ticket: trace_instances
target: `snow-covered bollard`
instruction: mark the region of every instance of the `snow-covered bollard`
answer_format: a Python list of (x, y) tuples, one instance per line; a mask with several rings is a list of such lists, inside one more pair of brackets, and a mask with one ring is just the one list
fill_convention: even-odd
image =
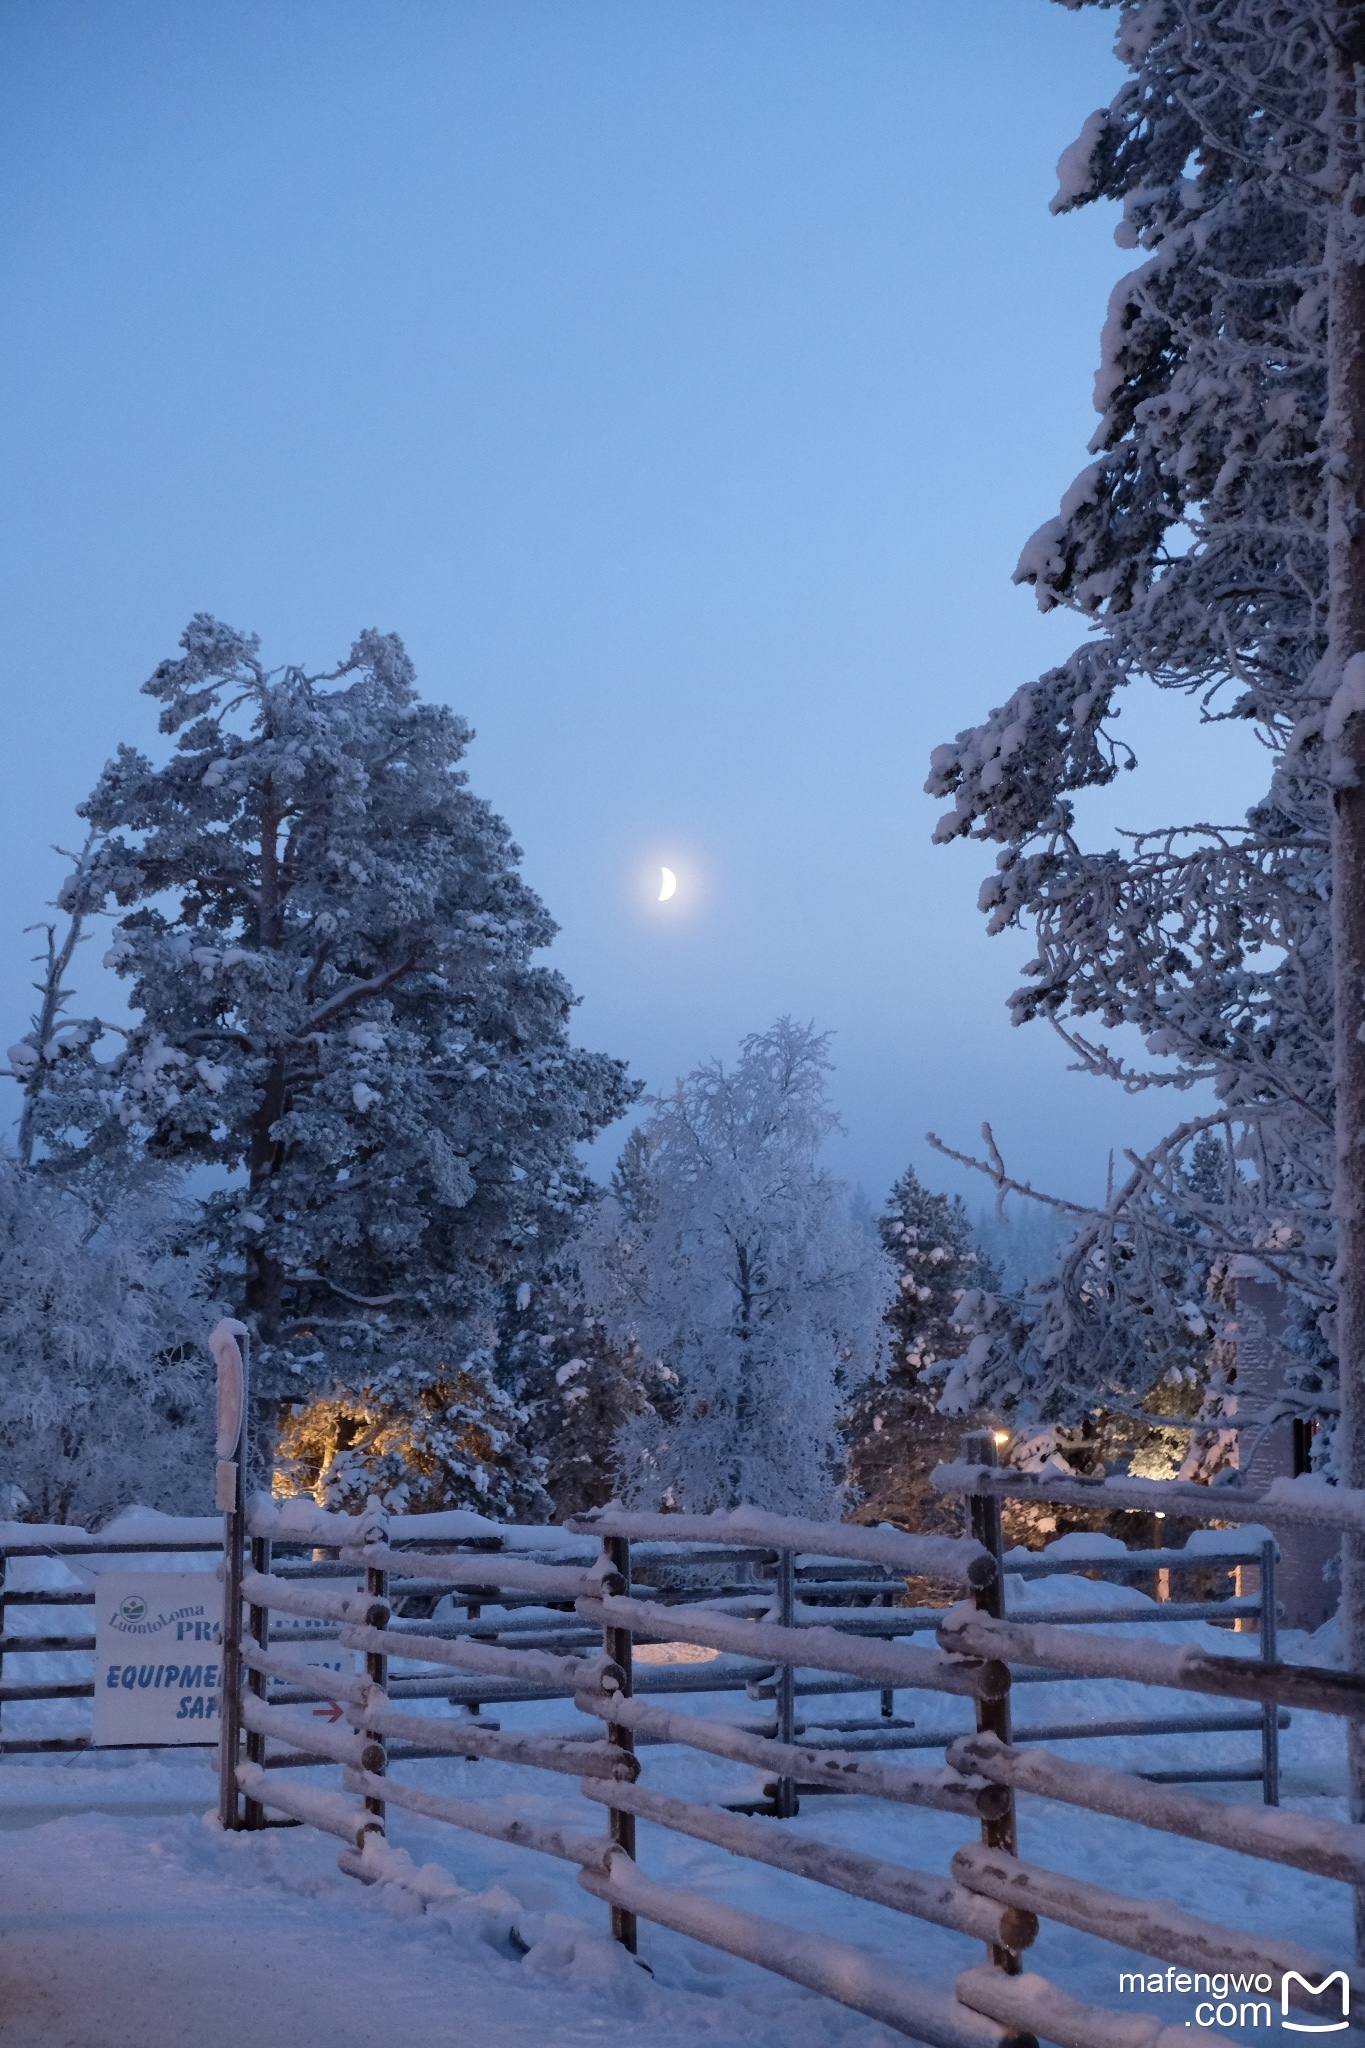
[(226, 1514), (239, 1505), (240, 1449), (246, 1419), (247, 1377), (244, 1354), (237, 1340), (249, 1338), (245, 1326), (232, 1318), (222, 1318), (208, 1337), (208, 1346), (216, 1368), (215, 1505)]

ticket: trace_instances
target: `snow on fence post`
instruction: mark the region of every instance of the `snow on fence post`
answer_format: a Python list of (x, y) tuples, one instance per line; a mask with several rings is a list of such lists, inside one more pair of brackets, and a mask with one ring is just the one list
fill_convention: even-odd
[(245, 1535), (245, 1438), (249, 1382), (249, 1337), (244, 1325), (226, 1317), (216, 1325), (207, 1342), (216, 1367), (216, 1472), (215, 1505), (224, 1512), (223, 1606), (221, 1673), (219, 1819), (224, 1830), (236, 1831), (242, 1823), (237, 1773), (242, 1728), (241, 1707), (242, 1671), (242, 1570)]
[[(794, 1665), (787, 1663), (779, 1667), (776, 1702), (777, 1740), (789, 1748), (794, 1740)], [(781, 1626), (788, 1628), (795, 1627), (794, 1570), (794, 1552), (789, 1548), (782, 1548), (778, 1556), (778, 1584)], [(778, 1776), (775, 1788), (775, 1816), (785, 1820), (796, 1816), (799, 1804), (796, 1780), (790, 1776)]]
[[(264, 1652), (268, 1650), (270, 1613), (269, 1606), (252, 1603), (248, 1607), (247, 1633), (252, 1641)], [(272, 1554), (272, 1539), (254, 1535), (250, 1536), (252, 1574), (268, 1578), (271, 1572)], [(266, 1737), (248, 1726), (245, 1739), (246, 1761), (264, 1767), (266, 1755)], [(244, 1806), (244, 1823), (246, 1831), (258, 1831), (268, 1826), (264, 1806), (248, 1793)], [(268, 1680), (259, 1669), (253, 1667), (247, 1670), (245, 1682), (247, 1692), (265, 1704)]]
[[(987, 1550), (995, 1562), (995, 1572), (988, 1585), (972, 1587), (971, 1597), (977, 1609), (995, 1619), (1004, 1619), (1003, 1551), (1001, 1513), (999, 1499), (973, 1494), (969, 1499), (969, 1534)], [(984, 1847), (1014, 1853), (1017, 1845), (1014, 1794), (1010, 1787), (1008, 1805), (998, 1816), (982, 1816), (981, 1840)], [(978, 1734), (992, 1734), (1007, 1745), (1011, 1738), (1009, 1689), (999, 1699), (977, 1698), (975, 1705)], [(964, 1463), (993, 1467), (997, 1466), (997, 1446), (991, 1430), (968, 1433), (962, 1440), (961, 1455)], [(1001, 1945), (989, 1944), (989, 1962), (1010, 1974), (1017, 1974), (1022, 1966), (1017, 1953)]]
[[(630, 1539), (623, 1536), (603, 1536), (602, 1541), (603, 1586), (630, 1596)], [(628, 1627), (605, 1626), (603, 1634), (604, 1655), (622, 1674), (620, 1690), (624, 1697), (631, 1696), (633, 1671), (632, 1636)], [(613, 1806), (608, 1810), (609, 1840), (633, 1860), (636, 1848), (635, 1815)], [(637, 1915), (631, 1910), (612, 1902), (610, 1907), (612, 1936), (631, 1954), (636, 1954), (638, 1945)], [(608, 1725), (608, 1740), (615, 1747), (634, 1754), (634, 1734), (630, 1728), (614, 1722)]]
[[(1267, 1667), (1278, 1663), (1277, 1628), (1278, 1621), (1276, 1573), (1278, 1546), (1272, 1538), (1261, 1545), (1260, 1586), (1260, 1659)], [(1262, 1740), (1263, 1798), (1266, 1805), (1276, 1807), (1280, 1804), (1279, 1778), (1279, 1708), (1276, 1702), (1268, 1701), (1262, 1705)]]

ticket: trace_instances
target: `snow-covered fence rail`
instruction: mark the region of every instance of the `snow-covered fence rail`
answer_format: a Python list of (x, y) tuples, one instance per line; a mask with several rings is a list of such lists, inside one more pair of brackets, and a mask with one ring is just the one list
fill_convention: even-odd
[[(534, 1556), (407, 1549), (424, 1532), (325, 1516), (258, 1508), (247, 1519), (252, 1554), (228, 1613), (248, 1616), (240, 1653), (252, 1687), (240, 1708), (249, 1757), (223, 1750), (248, 1825), (266, 1825), (266, 1809), (340, 1837), (343, 1868), (365, 1878), (391, 1872), (384, 1840), (390, 1812), (407, 1812), (575, 1863), (582, 1887), (611, 1907), (614, 1933), (633, 1948), (637, 1915), (747, 1958), (941, 2048), (1035, 2042), (1039, 2014), (1062, 2048), (1155, 2048), (1160, 2024), (1077, 2004), (1041, 1980), (968, 1969), (953, 1986), (924, 1983), (849, 1947), (645, 1878), (634, 1862), (637, 1818), (985, 1942), (990, 1957), (1014, 1972), (1037, 1927), (1034, 1908), (990, 1895), (983, 1870), (1015, 1876), (1011, 1785), (998, 1769), (914, 1769), (790, 1740), (796, 1671), (808, 1691), (926, 1689), (970, 1700), (991, 1762), (1006, 1748), (989, 1724), (1008, 1730), (1009, 1668), (998, 1659), (868, 1637), (851, 1627), (869, 1611), (840, 1605), (823, 1621), (795, 1612), (798, 1567), (826, 1598), (894, 1596), (895, 1579), (839, 1576), (830, 1560), (920, 1576), (927, 1554), (895, 1532), (799, 1525), (774, 1531), (770, 1518), (687, 1520), (673, 1546), (647, 1525), (637, 1549), (658, 1584), (632, 1584), (632, 1518), (586, 1518)], [(959, 1815), (983, 1836), (961, 1874), (925, 1871), (794, 1835), (737, 1809), (667, 1796), (640, 1782), (635, 1741), (682, 1744), (777, 1773), (777, 1784), (850, 1792)], [(485, 1758), (575, 1777), (591, 1811), (606, 1811), (605, 1831), (559, 1826), (411, 1782), (394, 1766), (436, 1755)], [(761, 1730), (700, 1717), (635, 1696), (635, 1641), (697, 1644), (776, 1709)], [(446, 1694), (466, 1682), (516, 1698), (571, 1696), (588, 1728), (529, 1733), (412, 1712), (418, 1687)], [(988, 1545), (951, 1542), (933, 1549), (934, 1576), (954, 1576), (987, 1622), (1000, 1585)], [(405, 1587), (465, 1603), (464, 1619), (409, 1618), (393, 1611)], [(321, 1641), (368, 1661), (367, 1673), (308, 1665), (287, 1650)], [(342, 1765), (342, 1791), (324, 1792), (278, 1771), (314, 1760)], [(315, 1735), (290, 1700), (333, 1700), (350, 1724)], [(674, 1665), (639, 1673), (675, 1695), (686, 1692), (698, 1669)], [(696, 1582), (718, 1553), (741, 1574), (730, 1586)], [(285, 1540), (310, 1547), (308, 1559), (283, 1560)], [(601, 1543), (596, 1564), (582, 1557), (581, 1538)], [(789, 1533), (804, 1549), (796, 1555), (775, 1539)], [(518, 1606), (534, 1608), (517, 1634)]]
[(961, 1737), (946, 1750), (949, 1767), (959, 1772), (1167, 1832), (1354, 1884), (1365, 1884), (1365, 1827), (1328, 1819), (1238, 1805), (1186, 1793), (1173, 1793), (1137, 1775), (1051, 1756), (1044, 1751), (1020, 1749), (991, 1735)]
[(869, 1688), (908, 1688), (932, 1690), (977, 1699), (1003, 1699), (1009, 1688), (1008, 1672), (994, 1655), (978, 1663), (896, 1642), (876, 1643), (826, 1627), (793, 1628), (706, 1611), (686, 1611), (629, 1598), (607, 1595), (576, 1602), (579, 1614), (655, 1641), (680, 1641), (768, 1660), (777, 1665), (812, 1667), (862, 1678)]
[(1169, 1514), (1222, 1523), (1280, 1525), (1365, 1534), (1365, 1490), (1332, 1486), (1316, 1475), (1277, 1478), (1264, 1493), (1254, 1494), (1235, 1484), (1214, 1488), (1191, 1482), (1107, 1477), (1093, 1480), (988, 1468), (965, 1459), (938, 1466), (929, 1477), (934, 1490), (943, 1494), (1068, 1506), (1091, 1512), (1122, 1510)]
[[(1291, 1483), (1287, 1505), (1280, 1481), (1265, 1496), (1245, 1497), (1230, 1489), (1147, 1481), (1080, 1481), (1047, 1474), (1023, 1474), (997, 1469), (993, 1439), (971, 1436), (964, 1440), (964, 1458), (938, 1468), (930, 1477), (937, 1492), (964, 1495), (973, 1517), (994, 1510), (1006, 1499), (1143, 1512), (1153, 1516), (1154, 1526), (1183, 1508), (1191, 1518), (1241, 1524), (1243, 1535), (1200, 1531), (1182, 1548), (1124, 1549), (1105, 1537), (1087, 1540), (1078, 1550), (1075, 1537), (1037, 1553), (1016, 1550), (1000, 1557), (1001, 1585), (1080, 1570), (1091, 1576), (1122, 1581), (1154, 1576), (1159, 1588), (1173, 1579), (1211, 1571), (1233, 1573), (1237, 1592), (1231, 1599), (1173, 1601), (1162, 1596), (1154, 1606), (1049, 1613), (1031, 1607), (1026, 1619), (1030, 1625), (1162, 1624), (1195, 1619), (1253, 1625), (1258, 1633), (1261, 1663), (1278, 1665), (1278, 1545), (1253, 1510), (1270, 1506), (1280, 1520), (1296, 1526), (1310, 1522), (1321, 1485)], [(1266, 1695), (1257, 1716), (1223, 1724), (1260, 1731), (1259, 1767), (1201, 1768), (1200, 1781), (1260, 1779), (1266, 1805), (1279, 1803), (1279, 1732), (1289, 1719), (1285, 1710)], [(1094, 1734), (1192, 1732), (1187, 1721), (1166, 1718), (1142, 1730), (1095, 1725)], [(1257, 1589), (1251, 1597), (1241, 1595), (1242, 1575), (1249, 1564), (1257, 1569)], [(1195, 1772), (1175, 1771), (1160, 1774), (1166, 1782), (1190, 1781)], [(1059, 1729), (1033, 1731), (1031, 1739), (1064, 1739)]]
[(955, 1581), (974, 1588), (988, 1586), (996, 1576), (996, 1562), (989, 1549), (977, 1540), (907, 1533), (891, 1528), (817, 1522), (744, 1508), (714, 1515), (661, 1515), (607, 1509), (571, 1519), (565, 1526), (571, 1530), (623, 1537), (635, 1544), (652, 1539), (662, 1543), (734, 1543), (884, 1565), (906, 1578), (920, 1576)]
[(945, 1651), (1042, 1667), (1084, 1678), (1114, 1678), (1226, 1698), (1238, 1698), (1341, 1716), (1354, 1720), (1365, 1719), (1365, 1676), (1330, 1669), (1214, 1655), (1194, 1647), (1135, 1642), (1081, 1632), (1072, 1627), (999, 1620), (964, 1609), (949, 1610), (939, 1628), (939, 1643)]
[[(1266, 1723), (1275, 1725), (1285, 1704), (1354, 1721), (1365, 1719), (1365, 1676), (1278, 1662), (1275, 1621), (1273, 1541), (1260, 1544), (1261, 1658), (1216, 1656), (1198, 1648), (1088, 1633), (1052, 1619), (1007, 1619), (1002, 1597), (991, 1614), (963, 1602), (940, 1617), (940, 1648), (1073, 1677), (1115, 1679), (1261, 1703)], [(1164, 1789), (1144, 1777), (1077, 1763), (980, 1730), (947, 1745), (947, 1765), (1020, 1792), (1031, 1793), (1346, 1882), (1365, 1896), (1365, 1826), (1234, 1806)], [(1138, 1900), (1019, 1860), (1011, 1845), (981, 1843), (954, 1852), (951, 1873), (965, 1888), (1197, 1972), (1279, 1974), (1284, 1998), (1315, 2011), (1316, 1989), (1341, 1967), (1282, 1940), (1222, 1926), (1158, 1901)], [(1007, 1498), (1041, 1499), (1169, 1512), (1173, 1494), (1208, 1520), (1261, 1521), (1245, 1501), (1241, 1515), (1225, 1516), (1226, 1489), (1153, 1487), (1145, 1482), (1087, 1487), (994, 1471), (994, 1453), (941, 1468), (933, 1477), (938, 1491), (965, 1494), (975, 1518)], [(1066, 1562), (1117, 1576), (1178, 1562), (1194, 1568), (1214, 1559), (1204, 1548), (1182, 1558), (1173, 1551), (1073, 1556)], [(1005, 1558), (996, 1542), (1002, 1589), (1015, 1562), (1031, 1577), (1050, 1569), (1045, 1559)], [(1254, 1502), (1274, 1520), (1283, 1488)], [(987, 2009), (1023, 2014), (1028, 2006), (1005, 1998)], [(1347, 1971), (1352, 1990), (1365, 1995), (1365, 1970)], [(1306, 1508), (1301, 1495), (1279, 1519), (1298, 1519)], [(1177, 1619), (1165, 1602), (1154, 1613)], [(1333, 1526), (1354, 1527), (1349, 1515)]]

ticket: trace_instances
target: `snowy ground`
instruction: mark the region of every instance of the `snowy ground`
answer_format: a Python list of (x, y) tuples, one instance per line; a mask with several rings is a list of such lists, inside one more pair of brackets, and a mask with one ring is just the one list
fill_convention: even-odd
[[(572, 1867), (390, 1809), (390, 1839), (419, 1865), (438, 1864), (459, 1890), (425, 1907), (403, 1886), (363, 1887), (336, 1871), (337, 1843), (303, 1828), (227, 1838), (201, 1817), (215, 1796), (206, 1755), (88, 1753), (59, 1761), (10, 1759), (0, 1769), (0, 2039), (7, 2048), (281, 2048), (348, 2048), (399, 2028), (406, 2048), (516, 2048), (611, 2040), (614, 2048), (891, 2048), (888, 2029), (661, 1929), (641, 1928), (649, 1976), (609, 1942), (606, 1909), (579, 1889)], [(1338, 1961), (1350, 1952), (1350, 1900), (1344, 1886), (1028, 1797), (1019, 1806), (1023, 1857), (1246, 1929), (1292, 1937)], [(982, 1955), (974, 1942), (641, 1824), (639, 1855), (645, 1873), (846, 1940), (942, 1983)], [(938, 1872), (971, 1830), (961, 1818), (852, 1798), (806, 1799), (796, 1830)], [(570, 1782), (488, 1762), (400, 1765), (415, 1781), (594, 1830), (599, 1822)], [(1344, 1763), (1340, 1724), (1301, 1714), (1283, 1736), (1285, 1806), (1343, 1817)], [(1119, 1995), (1119, 1972), (1140, 1966), (1131, 1953), (1047, 1924), (1028, 1963), (1083, 1999), (1137, 2010), (1140, 2001)], [(1190, 1711), (1189, 1698), (1132, 1685), (1052, 1682), (1017, 1689), (1016, 1722)], [(1155, 1770), (1198, 1760), (1252, 1762), (1258, 1741), (1252, 1733), (1055, 1745), (1086, 1760)], [(674, 1748), (644, 1750), (644, 1783), (699, 1799), (745, 1796), (760, 1780), (741, 1767)], [(1143, 1597), (1075, 1579), (1018, 1590), (1014, 1606)], [(966, 1702), (901, 1692), (895, 1704), (924, 1728), (968, 1727)], [(1138, 1640), (1201, 1641), (1223, 1653), (1257, 1644), (1198, 1623), (1127, 1629)], [(569, 1706), (497, 1708), (503, 1727), (572, 1723)], [(742, 1694), (680, 1699), (685, 1710), (732, 1716), (747, 1709)], [(1140, 2000), (1179, 2025), (1193, 2016), (1191, 1999)], [(76, 1722), (85, 1704), (5, 1711), (8, 1728), (20, 1712)], [(1324, 1662), (1328, 1645), (1287, 1637), (1284, 1652)], [(1220, 1788), (1228, 1799), (1259, 1798), (1254, 1784)], [(873, 1704), (844, 1697), (827, 1710), (841, 1715)], [(310, 1783), (337, 1783), (337, 1773), (313, 1771)], [(813, 1729), (817, 1703), (800, 1703)]]

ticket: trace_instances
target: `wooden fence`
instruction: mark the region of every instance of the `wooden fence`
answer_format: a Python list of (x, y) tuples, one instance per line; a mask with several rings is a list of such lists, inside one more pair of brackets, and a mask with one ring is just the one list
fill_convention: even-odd
[[(931, 2044), (1055, 2042), (1061, 2048), (1174, 2048), (1218, 2034), (1082, 2004), (1022, 1967), (1040, 1919), (1051, 1919), (1188, 1971), (1323, 1981), (1335, 1965), (1289, 1944), (1113, 1892), (1018, 1857), (1015, 1796), (1042, 1796), (1365, 1889), (1365, 1828), (1278, 1811), (1265, 1742), (1288, 1706), (1365, 1720), (1365, 1680), (1276, 1660), (1273, 1549), (1262, 1546), (1259, 1598), (1014, 1613), (1005, 1608), (998, 1503), (1012, 1492), (1047, 1499), (1046, 1486), (967, 1461), (939, 1472), (939, 1486), (968, 1496), (972, 1535), (958, 1540), (744, 1513), (705, 1518), (604, 1513), (552, 1530), (470, 1536), (471, 1517), (335, 1517), (303, 1503), (235, 1505), (226, 1542), (220, 1810), (228, 1828), (311, 1824), (342, 1839), (342, 1868), (363, 1879), (397, 1875), (385, 1837), (391, 1807), (567, 1860), (631, 1950), (642, 1917), (764, 1966)], [(639, 1819), (984, 1942), (986, 1962), (938, 1985), (881, 1964), (860, 1949), (647, 1878), (634, 1859)], [(1013, 1687), (1071, 1675), (1124, 1679), (1202, 1697), (1200, 1713), (1075, 1727), (1075, 1734), (1260, 1729), (1265, 1806), (1232, 1806), (1138, 1774), (1075, 1762), (1046, 1748), (1073, 1727), (1012, 1727)], [(945, 1875), (822, 1844), (756, 1816), (791, 1817), (803, 1795), (848, 1793), (960, 1816), (965, 1834)], [(414, 1785), (397, 1764), (446, 1755), (486, 1758), (575, 1780), (585, 1804), (581, 1828), (538, 1822)], [(727, 1807), (668, 1796), (640, 1775), (652, 1744), (676, 1744), (763, 1770), (763, 1798)], [(201, 1523), (127, 1538), (6, 1532), (6, 1555), (138, 1556), (220, 1548)], [(1230, 1657), (1102, 1632), (1106, 1621), (1247, 1618), (1262, 1622), (1258, 1657)], [(1229, 1568), (1247, 1553), (1167, 1552), (1027, 1561), (1128, 1579), (1150, 1569)], [(581, 1725), (538, 1734), (489, 1726), (481, 1710), (497, 1701), (573, 1699)], [(917, 1730), (895, 1714), (899, 1689), (949, 1694), (971, 1703), (974, 1733)], [(801, 1700), (871, 1694), (880, 1710), (819, 1722), (838, 1747), (802, 1743)], [(687, 1695), (742, 1690), (772, 1709), (764, 1721), (711, 1720), (686, 1712)], [(1201, 1493), (1205, 1517), (1275, 1524), (1281, 1503)], [(897, 1607), (907, 1576), (956, 1583), (966, 1597), (954, 1609)], [(714, 1663), (652, 1665), (636, 1646), (686, 1643), (717, 1653)], [(84, 1604), (94, 1596), (0, 1584), (0, 1596), (20, 1606)], [(89, 1647), (88, 1636), (11, 1636), (0, 1622), (0, 1651)], [(0, 1699), (79, 1696), (89, 1685), (25, 1686), (5, 1678)], [(317, 1762), (342, 1766), (340, 1792), (281, 1775)], [(88, 1737), (5, 1735), (5, 1748), (83, 1747)], [(877, 1752), (943, 1746), (943, 1765), (918, 1769)], [(1348, 1495), (1331, 1503), (1339, 1523), (1353, 1527), (1361, 1505)], [(437, 1698), (465, 1709), (459, 1720), (421, 1708)]]
[[(931, 2044), (1055, 2042), (1061, 2048), (1168, 2048), (1221, 2035), (1084, 2004), (1021, 1967), (1042, 1916), (1204, 1975), (1229, 1973), (1321, 1983), (1336, 1966), (1294, 1945), (1122, 1895), (1019, 1859), (1015, 1834), (1015, 1794), (1042, 1796), (1365, 1887), (1365, 1828), (1203, 1798), (1131, 1773), (1081, 1764), (1011, 1739), (1011, 1681), (1074, 1674), (1127, 1679), (1249, 1704), (1253, 1713), (1124, 1724), (1136, 1730), (1263, 1725), (1286, 1704), (1365, 1719), (1365, 1680), (1275, 1662), (1273, 1631), (1259, 1658), (1225, 1657), (1004, 1612), (996, 1484), (972, 1495), (972, 1536), (954, 1541), (748, 1513), (701, 1518), (604, 1512), (567, 1525), (597, 1550), (457, 1554), (417, 1542), (421, 1518), (388, 1527), (317, 1513), (291, 1526), (268, 1504), (249, 1514), (250, 1559), (226, 1612), (242, 1616), (241, 1756), (230, 1697), (224, 1697), (223, 1818), (228, 1827), (308, 1822), (343, 1839), (342, 1867), (361, 1878), (387, 1876), (386, 1811), (393, 1806), (577, 1864), (579, 1884), (610, 1907), (614, 1935), (631, 1950), (642, 1917), (764, 1966)], [(647, 1878), (634, 1859), (639, 1818), (984, 1942), (987, 1961), (940, 1986), (883, 1965), (860, 1950)], [(960, 1815), (968, 1830), (946, 1876), (815, 1842), (754, 1816), (792, 1814), (803, 1791), (848, 1793)], [(575, 1778), (592, 1821), (579, 1832), (414, 1786), (390, 1766), (423, 1755), (485, 1757)], [(638, 1749), (674, 1743), (771, 1772), (764, 1799), (745, 1810), (677, 1798), (642, 1782)], [(971, 1700), (976, 1733), (951, 1737), (940, 1769), (883, 1761), (869, 1749), (909, 1745), (893, 1711), (901, 1687)], [(839, 1691), (880, 1694), (882, 1714), (845, 1723), (839, 1748), (810, 1748), (797, 1741), (796, 1699)], [(539, 1735), (478, 1726), (481, 1703), (572, 1695), (584, 1728)], [(702, 1718), (647, 1696), (702, 1688), (743, 1687), (772, 1701), (774, 1716), (763, 1728)], [(967, 1598), (952, 1610), (850, 1607), (849, 1600), (889, 1598), (898, 1577), (955, 1580)], [(323, 1624), (366, 1663), (365, 1674), (303, 1666), (288, 1649)], [(719, 1653), (720, 1667), (635, 1665), (637, 1643), (687, 1643)], [(275, 1773), (313, 1758), (343, 1764), (343, 1791), (325, 1792)], [(466, 1605), (463, 1619), (435, 1621), (401, 1611), (450, 1593)], [(291, 1707), (323, 1700), (342, 1708), (347, 1725), (323, 1731)], [(423, 1693), (476, 1709), (458, 1722), (410, 1710)], [(937, 1634), (932, 1648), (905, 1640), (922, 1612)], [(1165, 1619), (1210, 1604), (1231, 1619), (1227, 1603), (1171, 1603)], [(395, 1661), (426, 1667), (419, 1675), (394, 1675)], [(310, 1556), (285, 1559), (286, 1537)], [(813, 1619), (815, 1600), (837, 1603)]]

